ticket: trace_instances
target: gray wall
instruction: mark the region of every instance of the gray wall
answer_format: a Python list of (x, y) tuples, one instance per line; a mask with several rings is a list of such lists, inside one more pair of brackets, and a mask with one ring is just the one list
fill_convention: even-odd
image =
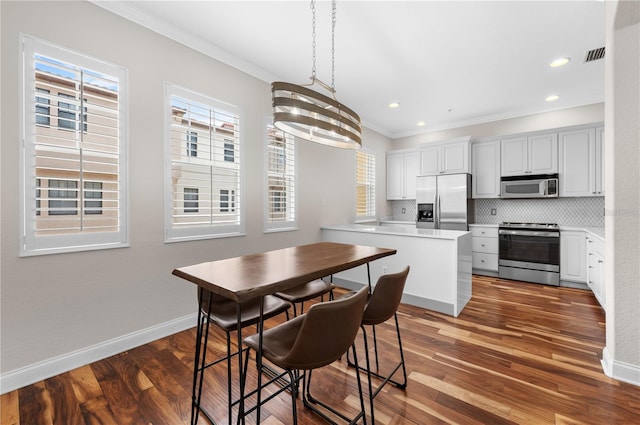
[[(2, 80), (1, 181), (2, 222), (1, 227), (1, 370), (3, 374), (50, 361), (131, 335), (178, 320), (195, 312), (195, 286), (170, 275), (173, 268), (199, 262), (318, 241), (322, 224), (353, 222), (355, 207), (355, 153), (306, 142), (298, 142), (299, 192), (299, 231), (263, 234), (263, 167), (262, 130), (263, 116), (271, 114), (270, 85), (112, 14), (88, 2), (19, 2), (1, 1)], [(130, 248), (18, 258), (19, 90), (19, 32), (44, 39), (75, 51), (126, 67), (129, 71)], [(242, 108), (244, 112), (246, 236), (169, 244), (163, 243), (163, 84), (166, 80)], [(376, 151), (378, 182), (385, 182), (385, 153), (389, 148), (389, 138), (365, 129), (364, 146)], [(378, 214), (386, 215), (385, 184), (378, 184)], [(65, 29), (64, 22), (73, 23)]]
[(606, 79), (605, 138), (616, 142), (605, 144), (606, 170), (606, 217), (606, 248), (607, 344), (604, 351), (603, 362), (608, 375), (616, 377), (623, 376), (640, 386), (640, 118), (640, 2), (607, 2), (606, 13), (606, 44), (605, 71)]

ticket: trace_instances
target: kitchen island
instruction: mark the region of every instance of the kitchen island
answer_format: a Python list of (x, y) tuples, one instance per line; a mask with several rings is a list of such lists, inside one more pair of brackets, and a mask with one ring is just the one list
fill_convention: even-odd
[[(383, 247), (397, 249), (397, 254), (372, 263), (370, 267), (371, 281), (374, 285), (381, 274), (398, 272), (408, 264), (411, 268), (405, 287), (402, 302), (457, 317), (470, 299), (472, 292), (472, 241), (470, 232), (449, 230), (426, 229), (359, 224), (322, 226), (322, 237), (324, 241)], [(351, 289), (357, 289), (367, 284), (366, 265), (333, 275), (335, 284)]]

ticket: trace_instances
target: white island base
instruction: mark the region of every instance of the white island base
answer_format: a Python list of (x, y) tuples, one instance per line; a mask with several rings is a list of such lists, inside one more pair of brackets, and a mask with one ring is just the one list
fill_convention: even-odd
[[(322, 240), (326, 241), (396, 249), (398, 254), (380, 259), (370, 263), (371, 282), (373, 286), (382, 274), (399, 272), (408, 264), (411, 268), (405, 286), (402, 302), (457, 317), (470, 299), (472, 294), (472, 241), (470, 232), (365, 225), (322, 226)], [(358, 289), (368, 283), (366, 264), (355, 268), (333, 275), (333, 280), (337, 285), (350, 289)]]

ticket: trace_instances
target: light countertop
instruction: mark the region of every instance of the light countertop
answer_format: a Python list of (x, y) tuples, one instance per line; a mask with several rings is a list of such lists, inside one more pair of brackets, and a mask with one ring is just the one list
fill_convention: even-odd
[(568, 226), (560, 225), (560, 231), (583, 231), (588, 232), (597, 237), (604, 240), (605, 236), (605, 227), (596, 227), (574, 226)]
[(322, 229), (365, 233), (415, 237), (438, 239), (446, 239), (453, 240), (470, 233), (465, 231), (446, 230), (436, 229), (425, 229), (412, 227), (382, 226), (363, 224), (344, 224), (342, 225), (333, 225), (321, 226)]
[[(560, 225), (559, 227), (561, 231), (584, 231), (592, 234), (592, 235), (604, 240), (605, 234), (605, 227), (594, 227), (580, 226), (564, 225)], [(494, 228), (499, 226), (499, 224), (491, 224), (475, 223), (468, 226), (473, 227), (492, 227)]]

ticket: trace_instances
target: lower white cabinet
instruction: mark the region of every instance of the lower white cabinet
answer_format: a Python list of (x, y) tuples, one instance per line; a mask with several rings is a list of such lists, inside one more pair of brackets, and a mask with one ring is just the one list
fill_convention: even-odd
[(580, 231), (561, 231), (560, 236), (560, 279), (562, 280), (583, 283), (587, 283), (586, 252), (586, 244), (587, 246), (586, 232)]
[(605, 244), (603, 240), (592, 235), (588, 234), (586, 238), (587, 246), (587, 283), (593, 292), (600, 305), (606, 310), (605, 265)]
[(469, 225), (472, 235), (472, 264), (473, 272), (477, 274), (482, 274), (485, 272), (491, 272), (491, 276), (498, 272), (498, 254), (499, 250), (498, 241), (498, 225)]

